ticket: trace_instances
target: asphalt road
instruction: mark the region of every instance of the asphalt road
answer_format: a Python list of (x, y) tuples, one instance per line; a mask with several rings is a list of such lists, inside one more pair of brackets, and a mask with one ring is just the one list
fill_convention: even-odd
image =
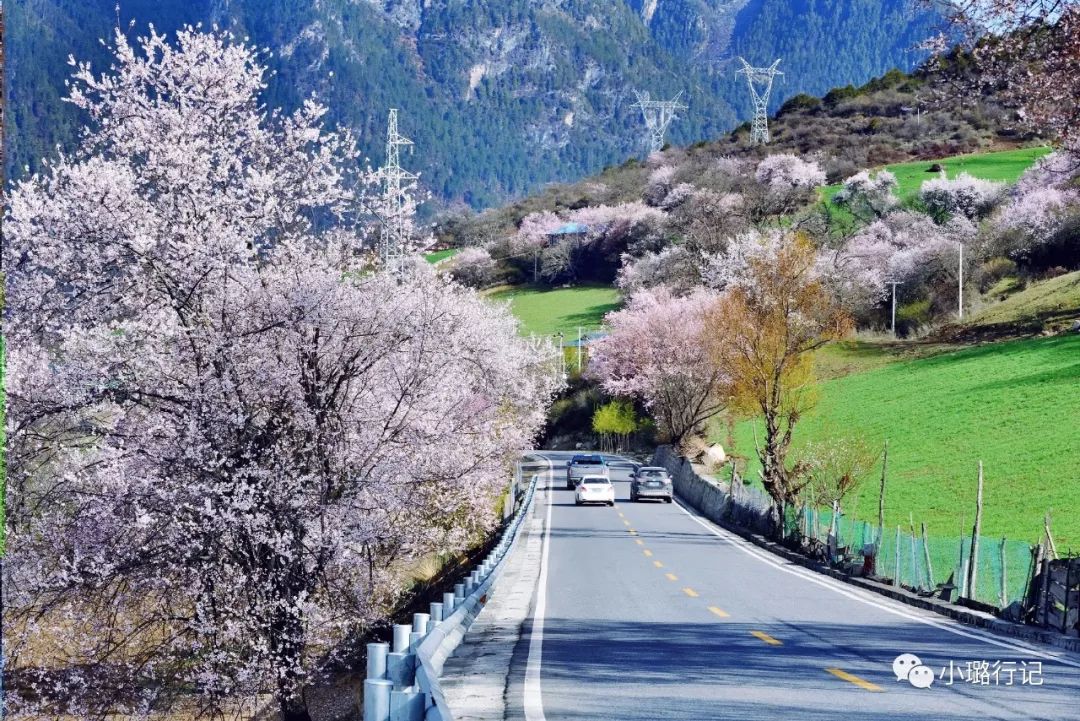
[[(827, 578), (791, 564), (716, 527), (676, 503), (629, 503), (629, 483), (616, 476), (616, 507), (575, 507), (572, 492), (564, 489), (566, 453), (546, 452), (556, 480), (536, 496), (539, 512), (550, 514), (537, 592), (514, 672), (524, 679), (520, 698), (510, 699), (510, 716), (530, 721), (581, 720), (737, 719), (741, 721), (840, 719), (1008, 719), (1077, 721), (1080, 717), (1080, 656), (1049, 647), (1038, 648), (956, 623)], [(934, 675), (932, 686), (920, 689), (893, 674), (893, 659), (904, 653), (915, 654)], [(969, 682), (968, 664), (987, 662), (986, 684)]]

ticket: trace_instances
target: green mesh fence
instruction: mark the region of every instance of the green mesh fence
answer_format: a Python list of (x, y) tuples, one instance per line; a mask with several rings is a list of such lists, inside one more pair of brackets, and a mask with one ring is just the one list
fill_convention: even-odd
[[(910, 529), (891, 527), (880, 534), (875, 524), (841, 515), (836, 524), (835, 555), (829, 561), (862, 567), (865, 553), (872, 553), (876, 544), (875, 574), (880, 577), (899, 580), (900, 585), (928, 593), (950, 584), (954, 587), (953, 598), (963, 596), (1000, 608), (1024, 600), (1033, 570), (1031, 548), (1027, 542), (980, 536), (978, 560), (974, 589), (966, 589), (971, 557), (971, 538), (926, 535), (925, 541), (921, 532), (911, 533)], [(809, 539), (809, 545), (824, 552), (829, 546), (829, 532), (833, 515), (830, 509), (798, 508), (785, 508), (784, 531), (786, 537)]]

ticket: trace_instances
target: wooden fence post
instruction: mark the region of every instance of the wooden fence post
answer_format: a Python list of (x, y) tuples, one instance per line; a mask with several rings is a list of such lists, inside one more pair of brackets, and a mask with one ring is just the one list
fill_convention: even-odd
[(917, 548), (917, 538), (913, 517), (913, 513), (909, 512), (909, 524), (911, 543), (912, 574), (914, 587), (920, 586), (920, 575), (918, 571)]
[(983, 507), (983, 488), (984, 482), (982, 461), (979, 461), (979, 467), (975, 522), (972, 531), (972, 540), (969, 564), (967, 588), (968, 592), (967, 597), (974, 600), (977, 593), (977, 579), (979, 548), (979, 536), (981, 529), (981, 522)]
[(1004, 609), (1008, 604), (1007, 570), (1006, 557), (1006, 538), (1002, 536), (1000, 547), (1000, 554), (1001, 570), (1000, 574), (1001, 582), (999, 598), (1000, 604), (1000, 608)]
[(921, 530), (924, 547), (924, 552), (928, 584), (928, 589), (934, 589), (936, 585), (934, 579), (933, 568), (929, 548), (927, 531), (925, 523), (921, 523)]
[(1041, 624), (1044, 629), (1048, 624), (1049, 602), (1049, 588), (1050, 578), (1049, 557), (1044, 557), (1042, 561), (1041, 573), (1042, 579), (1040, 596), (1041, 612), (1042, 619)]
[(901, 558), (900, 548), (901, 526), (897, 525), (896, 530), (894, 555), (895, 559), (894, 568), (894, 578), (893, 583), (894, 587), (900, 587), (900, 556)]
[(888, 440), (886, 439), (884, 445), (882, 465), (882, 472), (879, 491), (878, 518), (878, 534), (877, 545), (880, 545), (883, 540), (884, 524), (884, 507), (888, 445)]
[(1067, 634), (1069, 630), (1069, 625), (1072, 595), (1071, 593), (1072, 585), (1072, 570), (1074, 564), (1071, 559), (1066, 559), (1065, 564), (1065, 579), (1063, 599), (1063, 607), (1061, 628), (1060, 630), (1062, 634)]
[(1046, 511), (1044, 518), (1044, 528), (1048, 546), (1049, 552), (1055, 560), (1059, 557), (1057, 552), (1056, 547), (1051, 531), (1051, 516), (1050, 511)]

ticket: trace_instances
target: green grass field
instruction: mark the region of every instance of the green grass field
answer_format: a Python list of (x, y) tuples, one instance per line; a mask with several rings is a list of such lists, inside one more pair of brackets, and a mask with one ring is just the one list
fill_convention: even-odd
[[(936, 161), (920, 161), (895, 164), (884, 166), (897, 177), (897, 196), (903, 201), (911, 200), (917, 195), (922, 183), (937, 175), (926, 171), (936, 162), (944, 166), (948, 177), (953, 178), (963, 172), (982, 179), (1012, 183), (1037, 160), (1052, 151), (1047, 147), (1030, 148), (947, 157)], [(840, 183), (822, 188), (823, 197), (830, 200), (841, 187)]]
[[(910, 512), (916, 523), (925, 522), (932, 536), (957, 536), (969, 532), (974, 515), (978, 460), (985, 462), (985, 490), (984, 535), (1035, 542), (1041, 533), (1043, 514), (1052, 509), (1053, 529), (1059, 550), (1080, 551), (1080, 336), (1072, 335), (982, 345), (959, 350), (925, 349), (927, 357), (910, 357), (894, 348), (855, 343), (830, 348), (823, 361), (835, 373), (848, 361), (849, 374), (822, 382), (817, 406), (796, 430), (795, 448), (809, 440), (858, 435), (877, 448), (889, 439), (889, 478), (886, 496), (886, 526), (907, 525)], [(846, 503), (848, 514), (876, 522), (878, 467)], [(754, 436), (749, 420), (736, 424), (736, 454), (754, 456)], [(717, 423), (712, 437), (723, 444), (723, 423)], [(755, 465), (751, 463), (750, 475), (757, 477)]]
[(451, 257), (459, 252), (460, 248), (450, 248), (425, 254), (425, 258), (429, 263), (434, 264), (438, 263)]
[(617, 290), (609, 286), (577, 286), (568, 288), (548, 289), (529, 287), (518, 287), (494, 290), (488, 297), (501, 301), (510, 301), (512, 313), (521, 321), (521, 334), (552, 335), (562, 331), (568, 340), (575, 339), (579, 327), (585, 330), (593, 330), (600, 327), (604, 314), (618, 308), (621, 296)]

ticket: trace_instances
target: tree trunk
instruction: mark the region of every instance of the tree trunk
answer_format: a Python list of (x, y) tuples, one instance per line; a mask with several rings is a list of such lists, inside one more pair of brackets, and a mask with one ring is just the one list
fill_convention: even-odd
[(279, 695), (279, 704), (282, 721), (312, 721), (311, 716), (306, 706), (306, 702), (301, 695), (294, 695), (287, 697), (283, 697)]

